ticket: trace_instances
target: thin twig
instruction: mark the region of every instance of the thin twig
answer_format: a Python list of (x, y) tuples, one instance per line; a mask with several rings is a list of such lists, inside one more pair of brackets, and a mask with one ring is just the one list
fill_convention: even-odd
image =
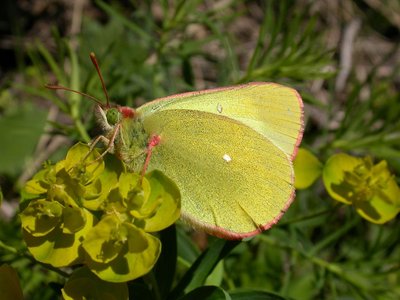
[(49, 144), (44, 150), (44, 151), (40, 153), (36, 156), (34, 161), (30, 164), (30, 166), (26, 168), (24, 172), (19, 178), (17, 182), (18, 186), (22, 186), (36, 171), (36, 170), (40, 168), (41, 164), (51, 156), (59, 147), (63, 145), (70, 144), (70, 140), (66, 137), (64, 136), (58, 135), (53, 137)]
[(82, 18), (83, 13), (83, 9), (86, 4), (86, 0), (77, 0), (72, 2), (73, 4), (73, 15), (72, 13), (70, 32), (71, 37), (70, 41), (70, 45), (73, 50), (76, 50), (78, 45), (78, 41), (77, 36), (81, 30)]
[(347, 25), (344, 31), (343, 39), (341, 44), (340, 55), (340, 70), (336, 79), (335, 90), (336, 88), (336, 93), (342, 92), (345, 86), (352, 67), (352, 58), (354, 41), (361, 26), (361, 21), (358, 19), (354, 19)]
[(51, 123), (55, 121), (57, 118), (59, 111), (58, 107), (54, 105), (51, 105), (48, 112), (46, 123), (44, 128), (44, 132), (41, 136), (38, 142), (35, 152), (35, 156), (39, 153), (43, 152), (50, 140), (52, 136), (50, 133), (52, 129), (52, 127)]

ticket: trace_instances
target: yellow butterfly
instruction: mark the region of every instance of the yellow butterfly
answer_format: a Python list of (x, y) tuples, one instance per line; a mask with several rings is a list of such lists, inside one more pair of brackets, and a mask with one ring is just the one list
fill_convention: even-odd
[[(274, 225), (288, 208), (295, 196), (293, 162), (303, 135), (303, 105), (301, 97), (294, 89), (273, 83), (250, 83), (242, 85), (174, 95), (150, 102), (136, 109), (125, 107), (111, 107), (108, 103), (104, 105), (97, 101), (96, 112), (100, 124), (105, 132), (104, 136), (100, 137), (109, 147), (107, 151), (113, 152), (134, 171), (158, 169), (174, 181), (181, 191), (181, 216), (184, 221), (211, 234), (228, 239), (240, 239), (260, 233)], [(102, 81), (104, 91), (106, 91), (94, 54), (90, 54)], [(69, 89), (55, 86), (49, 88)]]

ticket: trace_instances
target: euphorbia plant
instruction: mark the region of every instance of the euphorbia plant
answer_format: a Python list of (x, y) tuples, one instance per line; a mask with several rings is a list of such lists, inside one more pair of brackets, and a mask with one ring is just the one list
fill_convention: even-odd
[(24, 191), (24, 199), (21, 205), (23, 209), (20, 215), (25, 241), (30, 252), (36, 260), (57, 267), (72, 267), (84, 265), (102, 280), (113, 282), (125, 282), (139, 277), (150, 271), (155, 264), (161, 251), (161, 244), (155, 233), (171, 225), (178, 219), (180, 211), (180, 194), (174, 183), (158, 171), (154, 171), (143, 177), (138, 174), (127, 172), (123, 163), (111, 157), (102, 158), (96, 150), (92, 150), (86, 145), (79, 143), (70, 149), (65, 159), (53, 165), (48, 163), (26, 185)]

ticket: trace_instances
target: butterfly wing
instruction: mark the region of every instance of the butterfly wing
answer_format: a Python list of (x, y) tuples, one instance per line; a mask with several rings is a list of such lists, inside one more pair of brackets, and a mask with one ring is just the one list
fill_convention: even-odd
[(251, 83), (242, 85), (181, 94), (155, 100), (144, 105), (137, 110), (145, 115), (153, 113), (160, 110), (181, 109), (202, 111), (229, 117), (246, 125), (263, 135), (280, 148), (293, 159), (297, 152), (297, 149), (302, 137), (303, 129), (303, 104), (300, 95), (294, 89), (273, 83)]
[[(244, 85), (239, 88), (216, 90), (199, 94), (185, 94), (154, 102), (138, 109), (143, 115), (143, 125), (148, 134), (158, 134), (161, 138), (160, 144), (154, 149), (148, 170), (158, 169), (174, 180), (180, 189), (182, 197), (182, 218), (192, 224), (220, 237), (236, 239), (253, 235), (268, 228), (277, 221), (290, 204), (294, 196), (293, 183), (294, 179), (291, 158), (297, 146), (302, 129), (301, 101), (293, 91), (289, 99), (281, 98), (281, 105), (297, 106), (297, 120), (292, 119), (285, 109), (280, 109), (275, 94), (272, 106), (268, 106), (269, 97), (260, 98), (257, 93), (265, 89), (269, 91), (272, 85), (266, 84)], [(266, 132), (280, 127), (274, 121), (284, 126), (286, 119), (290, 126), (297, 123), (297, 132), (295, 137), (295, 129), (280, 129), (279, 133)], [(256, 97), (259, 102), (267, 102), (252, 108), (254, 101), (251, 96)], [(269, 110), (266, 115), (258, 110)], [(274, 140), (270, 137), (281, 137)], [(266, 120), (267, 115), (272, 118)], [(242, 113), (243, 109), (247, 114)]]

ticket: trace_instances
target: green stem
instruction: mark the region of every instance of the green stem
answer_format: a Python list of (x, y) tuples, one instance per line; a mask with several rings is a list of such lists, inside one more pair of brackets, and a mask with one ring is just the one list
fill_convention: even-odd
[(7, 251), (12, 253), (18, 256), (26, 258), (34, 263), (39, 264), (45, 268), (59, 274), (60, 275), (64, 277), (68, 277), (69, 275), (68, 273), (64, 272), (61, 270), (52, 266), (38, 261), (33, 257), (25, 252), (21, 250), (18, 250), (13, 247), (7, 245), (2, 241), (0, 239), (0, 248), (2, 248)]
[(158, 283), (155, 276), (153, 271), (150, 271), (149, 273), (144, 276), (144, 279), (152, 288), (153, 293), (156, 300), (160, 300), (162, 299), (158, 284)]
[(63, 277), (67, 278), (71, 275), (59, 269), (48, 264), (42, 263), (37, 261), (32, 257), (29, 258), (34, 262), (39, 264), (43, 267), (56, 273), (62, 276)]
[(17, 249), (16, 249), (12, 247), (7, 245), (0, 240), (0, 248), (2, 248), (14, 254), (19, 254)]
[(288, 220), (284, 222), (278, 222), (279, 226), (284, 226), (301, 222), (309, 220), (323, 215), (331, 213), (340, 206), (340, 205), (341, 204), (337, 205), (333, 208), (331, 208), (317, 212), (307, 215), (302, 216)]
[(91, 139), (89, 135), (86, 130), (86, 129), (80, 119), (74, 119), (74, 123), (80, 135), (85, 142), (89, 142)]
[(307, 256), (307, 258), (311, 260), (311, 262), (320, 267), (321, 267), (330, 272), (341, 278), (357, 288), (362, 290), (366, 287), (355, 280), (344, 270), (339, 266), (328, 262), (320, 258), (311, 256), (311, 257)]

